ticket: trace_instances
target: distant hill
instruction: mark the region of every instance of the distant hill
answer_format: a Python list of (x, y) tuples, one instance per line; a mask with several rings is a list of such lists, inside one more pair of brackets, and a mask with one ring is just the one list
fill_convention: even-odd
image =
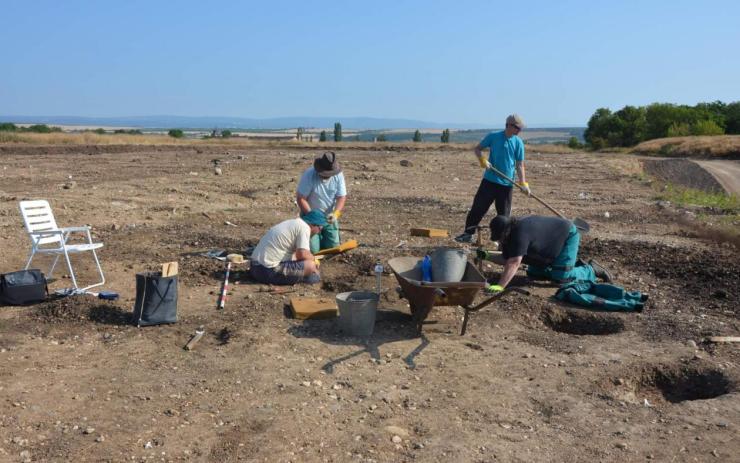
[[(585, 127), (568, 127), (560, 128), (554, 127), (552, 128), (527, 128), (519, 135), (526, 143), (537, 144), (567, 143), (571, 137), (575, 137), (582, 143)], [(381, 134), (390, 142), (404, 142), (411, 141), (413, 137), (414, 131), (404, 131), (384, 132), (381, 130), (369, 130), (360, 132), (356, 135), (360, 141), (372, 141)], [(477, 143), (487, 134), (491, 131), (502, 130), (488, 128), (486, 129), (462, 130), (452, 130), (450, 136), (450, 143)], [(422, 128), (421, 132), (423, 141), (428, 142), (440, 142), (440, 134), (425, 132)]]
[(335, 122), (341, 122), (343, 129), (356, 129), (373, 130), (413, 128), (442, 129), (481, 129), (486, 127), (482, 124), (470, 124), (440, 123), (408, 119), (377, 118), (369, 117), (283, 117), (262, 119), (237, 117), (198, 117), (161, 115), (157, 116), (109, 117), (51, 116), (0, 116), (0, 122), (40, 124), (76, 125), (85, 126), (153, 128), (173, 128), (206, 129), (216, 128), (223, 129), (279, 129), (300, 127), (311, 128), (333, 128)]

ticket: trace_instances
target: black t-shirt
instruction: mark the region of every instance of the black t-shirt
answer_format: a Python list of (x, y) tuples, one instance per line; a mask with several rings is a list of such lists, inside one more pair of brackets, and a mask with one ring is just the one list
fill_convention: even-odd
[(550, 265), (560, 253), (569, 234), (572, 225), (571, 221), (557, 217), (528, 216), (517, 220), (516, 224), (512, 226), (508, 239), (503, 243), (502, 250), (503, 257), (507, 258), (523, 256), (524, 264), (541, 265)]

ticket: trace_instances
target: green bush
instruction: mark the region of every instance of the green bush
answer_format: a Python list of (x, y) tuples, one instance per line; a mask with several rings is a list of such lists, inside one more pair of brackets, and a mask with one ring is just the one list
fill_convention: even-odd
[(643, 141), (658, 138), (694, 135), (718, 135), (724, 133), (733, 134), (740, 133), (740, 101), (727, 104), (719, 101), (708, 103), (699, 103), (695, 106), (679, 105), (667, 103), (654, 103), (645, 107), (627, 106), (613, 114), (608, 108), (598, 108), (590, 118), (584, 137), (589, 146), (595, 149), (610, 147), (626, 147), (633, 146)]
[(567, 146), (571, 148), (572, 149), (580, 149), (584, 146), (580, 143), (577, 137), (573, 136), (568, 140)]
[(417, 129), (414, 134), (413, 137), (413, 142), (420, 142), (422, 141), (422, 137), (421, 132)]
[(449, 129), (445, 129), (442, 133), (440, 139), (441, 143), (449, 143), (450, 139), (450, 133)]
[(342, 141), (342, 127), (341, 123), (337, 122), (336, 122), (334, 126), (334, 142), (338, 142)]
[(740, 134), (740, 102), (729, 103), (725, 108), (725, 134)]
[(376, 137), (376, 141), (379, 142), (386, 142), (387, 140), (385, 134), (381, 133)]
[(693, 124), (690, 128), (690, 134), (698, 136), (703, 135), (724, 135), (724, 130), (713, 120), (701, 120)]
[(101, 128), (98, 128), (92, 131), (95, 133), (98, 134), (104, 134), (106, 133), (105, 129)]
[(232, 131), (228, 130), (222, 130), (221, 133), (221, 137), (224, 138), (230, 138), (232, 135)]
[(116, 134), (121, 134), (138, 135), (142, 135), (142, 131), (138, 129), (117, 129), (113, 131)]
[(61, 128), (57, 127), (50, 127), (45, 124), (36, 124), (30, 126), (26, 128), (22, 128), (21, 131), (37, 133), (43, 133), (62, 132)]
[(168, 131), (168, 135), (174, 138), (180, 138), (184, 137), (184, 133), (183, 130), (179, 129), (172, 129)]
[(15, 124), (11, 123), (0, 123), (0, 131), (14, 132), (18, 130), (17, 126)]
[(322, 142), (326, 142), (327, 138), (327, 134), (325, 130), (323, 130), (320, 132), (319, 141)]
[(688, 123), (682, 122), (674, 122), (667, 130), (665, 136), (668, 137), (677, 137), (686, 136), (690, 135), (690, 127)]

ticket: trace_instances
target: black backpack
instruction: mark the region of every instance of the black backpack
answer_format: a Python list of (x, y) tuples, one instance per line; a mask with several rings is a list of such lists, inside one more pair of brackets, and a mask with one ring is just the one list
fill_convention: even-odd
[(44, 301), (48, 295), (48, 289), (46, 279), (43, 273), (38, 269), (28, 269), (4, 274), (0, 275), (0, 305), (11, 305), (15, 306), (32, 304), (38, 302)]

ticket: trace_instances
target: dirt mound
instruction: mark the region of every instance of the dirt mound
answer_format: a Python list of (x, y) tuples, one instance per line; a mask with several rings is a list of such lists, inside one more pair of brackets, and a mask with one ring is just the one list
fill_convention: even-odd
[(685, 159), (668, 159), (664, 160), (643, 160), (643, 166), (646, 172), (664, 181), (686, 187), (714, 193), (723, 193), (724, 189), (714, 177), (697, 164)]
[(125, 325), (130, 324), (131, 316), (130, 310), (124, 309), (114, 303), (106, 302), (88, 295), (79, 295), (53, 299), (40, 304), (34, 307), (33, 311), (28, 316), (42, 323), (53, 324), (86, 321), (92, 321), (98, 323), (118, 325)]

